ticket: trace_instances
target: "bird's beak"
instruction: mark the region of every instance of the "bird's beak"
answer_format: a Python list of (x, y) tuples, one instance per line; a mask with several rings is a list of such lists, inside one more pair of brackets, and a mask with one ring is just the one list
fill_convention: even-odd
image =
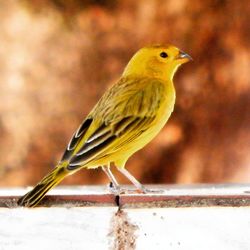
[(184, 52), (180, 50), (179, 53), (176, 58), (177, 60), (182, 62), (183, 63), (190, 61), (192, 61), (193, 60), (191, 56)]

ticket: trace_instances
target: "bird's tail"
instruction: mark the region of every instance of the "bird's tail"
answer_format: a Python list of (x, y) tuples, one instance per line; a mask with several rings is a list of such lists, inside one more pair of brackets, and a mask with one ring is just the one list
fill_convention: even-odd
[(58, 164), (56, 168), (50, 173), (46, 176), (30, 191), (18, 200), (18, 205), (28, 207), (32, 207), (36, 206), (50, 189), (58, 184), (63, 180), (65, 176), (69, 174), (68, 170), (66, 169), (66, 165), (62, 163)]

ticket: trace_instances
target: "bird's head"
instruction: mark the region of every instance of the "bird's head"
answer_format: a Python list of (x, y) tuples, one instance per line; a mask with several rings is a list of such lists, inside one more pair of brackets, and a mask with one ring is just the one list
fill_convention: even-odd
[(154, 45), (152, 46), (148, 46), (141, 49), (132, 57), (125, 69), (122, 76), (137, 76), (146, 77), (159, 78), (163, 80), (172, 80), (175, 73), (179, 66), (193, 59), (187, 54), (182, 51), (176, 47), (171, 45)]

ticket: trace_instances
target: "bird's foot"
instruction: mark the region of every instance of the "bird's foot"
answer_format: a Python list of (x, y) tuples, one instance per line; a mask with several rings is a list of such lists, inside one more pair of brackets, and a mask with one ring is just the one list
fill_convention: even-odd
[(142, 190), (132, 189), (125, 188), (121, 188), (121, 186), (114, 185), (112, 184), (114, 183), (110, 182), (109, 187), (110, 192), (115, 195), (117, 196), (127, 194), (144, 193), (143, 192)]
[(138, 194), (159, 194), (164, 193), (164, 190), (156, 189), (149, 189), (142, 186), (139, 188), (135, 189), (121, 188), (121, 187), (116, 185), (114, 186), (112, 182), (110, 182), (109, 187), (111, 193), (117, 196), (117, 195), (121, 195)]
[(120, 186), (118, 185), (114, 185), (113, 182), (110, 182), (109, 185), (109, 189), (111, 193), (117, 196), (121, 194), (122, 192), (122, 190)]

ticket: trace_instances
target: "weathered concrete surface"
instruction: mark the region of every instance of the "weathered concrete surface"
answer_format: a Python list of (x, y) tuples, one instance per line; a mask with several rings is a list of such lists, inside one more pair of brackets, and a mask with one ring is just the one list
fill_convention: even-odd
[(116, 198), (109, 193), (107, 188), (102, 186), (72, 187), (59, 187), (53, 190), (41, 206), (32, 209), (16, 207), (16, 198), (28, 190), (22, 189), (0, 189), (0, 250), (25, 249), (51, 249), (56, 250), (79, 249), (140, 249), (145, 250), (149, 249), (198, 250), (222, 249), (229, 250), (248, 250), (250, 245), (250, 200), (249, 185), (203, 185), (201, 186), (151, 186), (150, 189), (160, 189), (165, 191), (158, 193), (153, 193), (145, 195), (137, 194), (120, 195), (120, 209), (116, 204)]

